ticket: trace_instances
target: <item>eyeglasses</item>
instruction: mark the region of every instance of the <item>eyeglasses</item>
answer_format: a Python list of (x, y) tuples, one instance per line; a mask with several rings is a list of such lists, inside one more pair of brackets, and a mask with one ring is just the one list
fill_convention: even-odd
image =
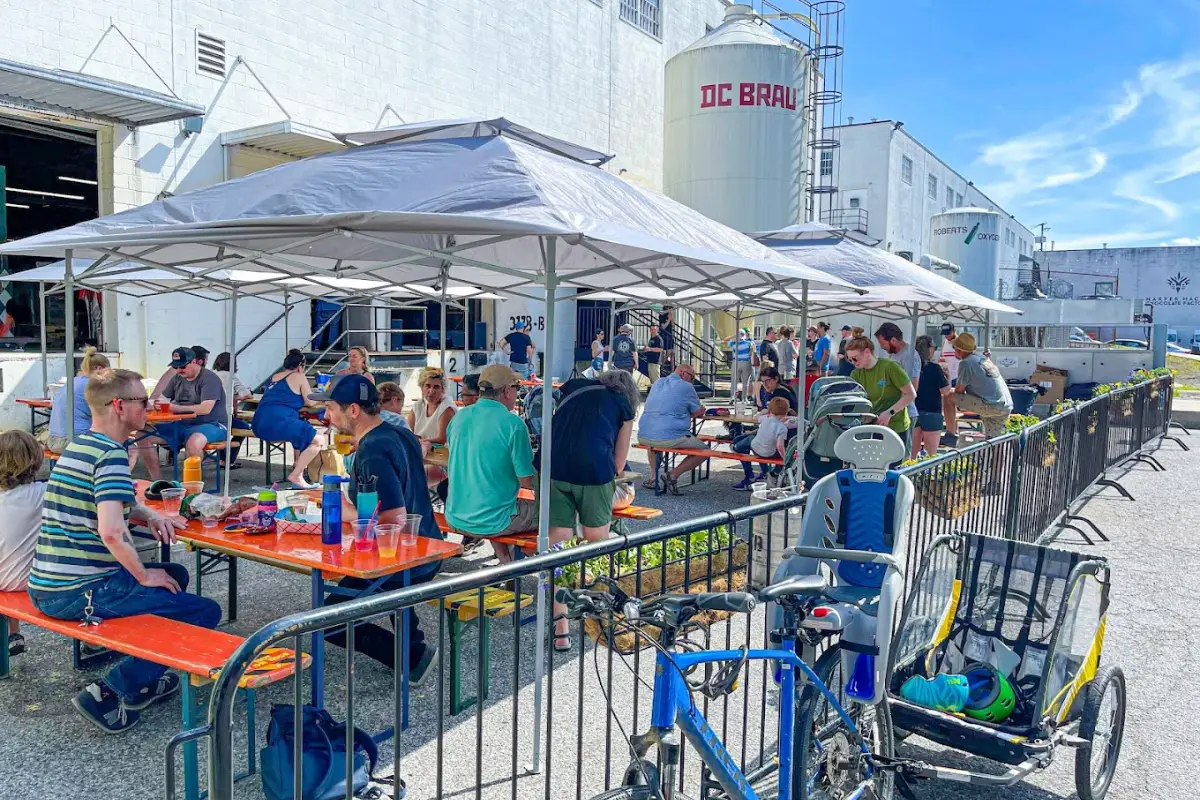
[(114, 401), (119, 400), (132, 403), (139, 403), (146, 408), (150, 408), (152, 404), (151, 399), (147, 396), (144, 395), (139, 397), (118, 397), (114, 398)]

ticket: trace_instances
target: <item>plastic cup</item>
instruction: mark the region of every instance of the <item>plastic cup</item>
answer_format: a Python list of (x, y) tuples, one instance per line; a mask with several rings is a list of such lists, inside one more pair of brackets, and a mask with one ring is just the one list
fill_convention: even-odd
[(163, 513), (168, 517), (180, 517), (181, 503), (185, 493), (184, 488), (168, 488), (161, 491), (163, 509)]
[(298, 491), (289, 494), (286, 502), (288, 507), (294, 511), (297, 516), (305, 515), (310, 499), (307, 495)]
[(335, 434), (334, 440), (336, 452), (344, 456), (350, 455), (355, 450), (353, 434)]
[(204, 481), (185, 481), (181, 483), (184, 496), (200, 494), (204, 492)]
[(400, 535), (401, 525), (397, 524), (377, 524), (375, 532), (380, 554), (383, 557), (390, 558), (395, 557), (399, 543)]
[(353, 531), (353, 545), (356, 550), (363, 551), (369, 551), (375, 547), (376, 533), (376, 523), (372, 520), (356, 520), (351, 523)]
[(399, 523), (400, 528), (399, 535), (399, 544), (403, 547), (412, 547), (416, 545), (422, 519), (422, 515), (416, 515), (410, 514), (404, 516), (403, 521)]

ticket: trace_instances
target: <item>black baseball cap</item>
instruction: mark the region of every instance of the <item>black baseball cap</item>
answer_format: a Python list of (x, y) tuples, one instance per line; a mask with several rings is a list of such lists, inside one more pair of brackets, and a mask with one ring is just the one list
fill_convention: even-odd
[(180, 347), (172, 351), (171, 357), (170, 368), (179, 369), (196, 360), (196, 354), (191, 348), (185, 347)]
[(313, 392), (308, 395), (308, 399), (317, 402), (334, 402), (344, 405), (355, 403), (366, 406), (378, 403), (378, 393), (375, 386), (365, 376), (354, 374), (347, 374), (334, 379), (326, 388), (325, 392)]
[(944, 323), (941, 327), (941, 333), (943, 336), (955, 334), (955, 326), (951, 323)]
[(847, 325), (843, 325), (841, 329), (839, 330), (844, 331), (850, 331), (852, 330), (851, 326)]

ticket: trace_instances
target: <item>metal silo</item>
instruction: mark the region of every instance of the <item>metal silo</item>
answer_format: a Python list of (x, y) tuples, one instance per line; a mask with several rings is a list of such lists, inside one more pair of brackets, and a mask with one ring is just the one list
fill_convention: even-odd
[(986, 297), (999, 298), (1001, 238), (1001, 214), (981, 208), (964, 207), (937, 214), (931, 218), (930, 251), (932, 255), (959, 265), (960, 271), (956, 279), (964, 286)]
[(710, 217), (741, 231), (763, 231), (787, 226), (803, 220), (806, 158), (805, 123), (809, 78), (809, 49), (796, 42), (785, 42), (746, 5), (729, 6), (722, 24), (666, 62), (665, 80), (664, 193)]

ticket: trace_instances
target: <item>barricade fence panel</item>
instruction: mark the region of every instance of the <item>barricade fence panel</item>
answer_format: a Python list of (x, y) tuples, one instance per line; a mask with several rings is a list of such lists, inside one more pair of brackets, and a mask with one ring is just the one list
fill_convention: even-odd
[[(742, 590), (769, 582), (782, 555), (800, 536), (805, 495), (775, 496), (756, 492), (750, 506), (590, 543), (585, 543), (391, 592), (289, 615), (251, 634), (229, 660), (211, 691), (207, 738), (209, 791), (213, 800), (234, 800), (235, 756), (246, 748), (237, 685), (256, 657), (273, 645), (314, 652), (315, 633), (333, 634), (339, 646), (326, 648), (325, 706), (335, 718), (373, 734), (399, 731), (381, 746), (381, 764), (395, 764), (394, 780), (405, 781), (409, 798), (587, 798), (620, 784), (630, 757), (626, 736), (646, 731), (650, 720), (655, 649), (618, 617), (565, 624), (573, 645), (557, 653), (552, 598), (555, 585), (580, 587), (602, 575), (613, 580), (630, 596)], [(902, 471), (913, 481), (915, 499), (902, 546), (907, 586), (913, 587), (922, 555), (937, 536), (961, 530), (1034, 542), (1109, 468), (1167, 431), (1172, 383), (1168, 378), (1092, 399), (1032, 427), (909, 466)], [(733, 691), (714, 699), (697, 694), (696, 702), (744, 771), (769, 771), (776, 751), (779, 695), (768, 664), (747, 664)], [(769, 609), (761, 605), (750, 614), (711, 614), (686, 635), (692, 646), (728, 649), (769, 647)], [(413, 612), (427, 644), (437, 643), (437, 653), (426, 680), (404, 697), (402, 671), (386, 669), (363, 657), (369, 639), (390, 641), (392, 662), (400, 665)], [(314, 669), (307, 665), (292, 678), (259, 690), (261, 704), (291, 704), (297, 717), (312, 695)], [(678, 780), (683, 792), (699, 797), (703, 770), (695, 752), (686, 747)], [(532, 623), (540, 601), (545, 603), (544, 629)], [(293, 778), (304, 781), (302, 759)]]

